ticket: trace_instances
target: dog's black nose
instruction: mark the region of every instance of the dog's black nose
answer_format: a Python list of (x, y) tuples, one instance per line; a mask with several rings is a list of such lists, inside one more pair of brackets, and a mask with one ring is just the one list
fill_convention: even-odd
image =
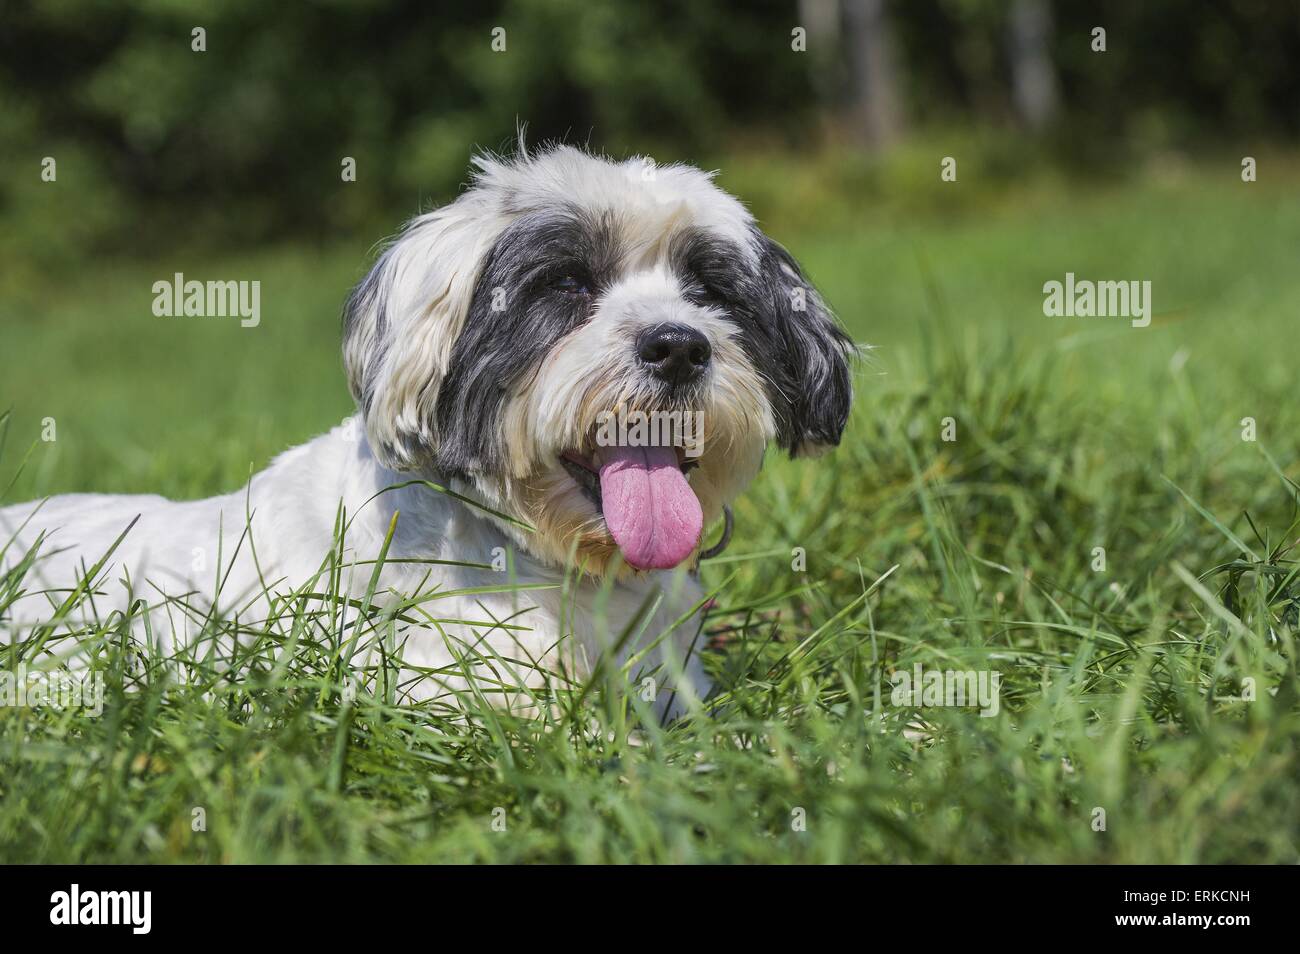
[(636, 343), (638, 358), (653, 370), (654, 375), (672, 386), (685, 385), (698, 379), (708, 366), (711, 356), (711, 347), (706, 335), (688, 326), (673, 324), (660, 324), (647, 329), (640, 334)]

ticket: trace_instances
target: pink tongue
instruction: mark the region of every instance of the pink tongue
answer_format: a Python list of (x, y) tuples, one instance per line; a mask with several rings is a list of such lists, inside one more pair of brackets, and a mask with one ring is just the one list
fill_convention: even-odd
[(701, 506), (680, 469), (675, 449), (671, 447), (618, 447), (601, 448), (599, 472), (604, 516), (609, 530), (628, 563), (638, 569), (664, 569), (674, 567), (687, 557), (699, 541), (703, 523)]

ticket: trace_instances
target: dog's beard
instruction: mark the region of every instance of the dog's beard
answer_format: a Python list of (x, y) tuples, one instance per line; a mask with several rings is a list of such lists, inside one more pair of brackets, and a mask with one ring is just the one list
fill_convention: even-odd
[[(602, 575), (615, 568), (616, 556), (628, 570), (668, 569), (688, 562), (702, 545), (703, 529), (720, 516), (724, 504), (735, 497), (758, 469), (762, 455), (762, 442), (719, 440), (716, 448), (706, 435), (703, 452), (699, 458), (686, 457), (683, 447), (631, 445), (597, 447), (587, 455), (571, 448), (556, 455), (556, 462), (522, 481), (522, 510), (534, 529), (529, 546), (544, 558), (572, 563), (590, 574)], [(731, 452), (720, 448), (730, 444)]]
[[(534, 529), (520, 538), (526, 549), (547, 561), (570, 564), (593, 576), (669, 568), (689, 563), (703, 543), (703, 532), (756, 475), (773, 426), (760, 381), (736, 346), (724, 342), (710, 379), (695, 390), (671, 396), (617, 362), (578, 377), (569, 374), (566, 365), (580, 346), (566, 356), (561, 349), (506, 409), (504, 441), (511, 450), (514, 474), (494, 482), (501, 501)], [(636, 422), (660, 422), (640, 430)]]

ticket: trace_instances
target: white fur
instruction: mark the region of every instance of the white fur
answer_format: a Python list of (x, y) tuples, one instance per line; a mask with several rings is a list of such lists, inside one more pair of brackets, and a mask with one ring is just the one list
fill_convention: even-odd
[[(330, 549), (339, 500), (352, 520), (346, 537), (344, 589), (357, 601), (364, 596), (373, 565), (356, 562), (376, 559), (394, 513), (401, 511), (388, 557), (491, 563), (493, 550), (513, 545), (501, 529), (473, 508), (420, 485), (376, 494), (411, 477), (388, 469), (375, 459), (355, 418), (304, 445), (283, 453), (242, 491), (204, 500), (176, 502), (159, 497), (75, 494), (0, 509), (0, 537), (17, 536), (5, 560), (11, 564), (34, 542), (39, 528), (48, 530), (43, 556), (26, 578), (27, 594), (16, 603), (6, 624), (12, 638), (52, 615), (50, 600), (38, 590), (65, 590), (106, 551), (135, 516), (140, 518), (103, 571), (95, 602), (101, 618), (126, 607), (126, 577), (133, 582), (135, 596), (155, 605), (153, 627), (164, 653), (196, 635), (214, 595), (219, 565), (224, 578), (217, 609), (254, 628), (267, 614), (262, 585), (283, 594), (313, 578)], [(642, 632), (614, 661), (620, 664), (633, 647), (651, 642), (700, 601), (699, 585), (685, 573), (649, 573), (611, 587), (592, 580), (571, 580), (568, 594), (561, 591), (562, 572), (516, 551), (513, 582), (554, 588), (454, 595), (421, 604), (432, 618), (467, 621), (398, 628), (397, 640), (405, 639), (405, 697), (424, 701), (467, 686), (465, 680), (452, 677), (419, 680), (413, 667), (448, 667), (472, 645), (483, 655), (535, 662), (518, 670), (519, 681), (539, 686), (548, 673), (566, 672), (576, 679), (585, 677), (606, 647), (648, 598), (660, 600)], [(468, 567), (389, 563), (383, 571), (377, 604), (387, 606), (402, 596), (490, 587), (505, 590), (512, 581), (506, 573)], [(687, 679), (674, 685), (664, 671), (657, 674), (658, 707), (675, 714), (708, 689), (697, 653), (686, 664)], [(697, 629), (689, 624), (676, 630), (668, 651), (684, 662)], [(637, 668), (649, 673), (663, 657), (655, 650)], [(252, 545), (241, 538), (250, 512)], [(506, 630), (494, 625), (506, 621), (525, 628)], [(187, 616), (181, 602), (197, 611)]]
[[(518, 679), (536, 686), (557, 670), (585, 679), (611, 643), (649, 603), (654, 608), (615, 663), (670, 634), (638, 667), (656, 673), (658, 707), (672, 714), (709, 690), (698, 653), (700, 587), (685, 565), (672, 572), (606, 572), (612, 541), (567, 582), (563, 559), (580, 533), (608, 537), (599, 514), (558, 464), (557, 454), (582, 442), (594, 409), (647, 401), (629, 352), (637, 329), (661, 320), (690, 324), (707, 335), (715, 353), (705, 406), (707, 452), (689, 480), (711, 522), (755, 475), (775, 426), (761, 380), (722, 314), (685, 301), (667, 263), (668, 242), (681, 227), (701, 226), (731, 243), (753, 264), (750, 214), (697, 169), (636, 158), (619, 163), (563, 146), (510, 159), (480, 156), (472, 186), (453, 203), (412, 220), (379, 261), (371, 288), (383, 295), (360, 301), (343, 359), (355, 396), (371, 388), (365, 414), (279, 457), (237, 493), (180, 503), (153, 496), (71, 495), (0, 509), (0, 544), (13, 537), (4, 561), (12, 565), (45, 533), (41, 557), (26, 579), (27, 593), (0, 624), (0, 638), (22, 638), (105, 552), (133, 518), (140, 517), (95, 582), (95, 614), (127, 609), (129, 592), (152, 606), (152, 630), (167, 652), (193, 639), (210, 604), (254, 627), (269, 611), (266, 593), (284, 595), (315, 577), (332, 545), (340, 502), (350, 521), (344, 554), (344, 590), (360, 600), (394, 513), (401, 512), (388, 558), (490, 563), (505, 550), (513, 551), (513, 574), (459, 566), (389, 563), (383, 571), (376, 603), (385, 607), (413, 595), (496, 589), (435, 598), (419, 605), (429, 618), (399, 626), (408, 698), (424, 701), (468, 684), (454, 674), (420, 679), (418, 669), (450, 667), (467, 645), (520, 663)], [(521, 215), (561, 206), (617, 215), (624, 252), (623, 274), (602, 298), (591, 320), (558, 345), (509, 403), (499, 438), (509, 451), (510, 473), (480, 475), (452, 486), (480, 503), (541, 527), (534, 535), (421, 484), (382, 492), (415, 476), (439, 480), (411, 450), (435, 445), (435, 399), (469, 309), (480, 265), (504, 229)], [(685, 679), (670, 678), (685, 663)]]
[[(0, 509), (0, 546), (12, 538), (3, 561), (13, 566), (45, 535), (21, 597), (0, 624), (0, 640), (21, 639), (42, 622), (135, 518), (139, 519), (95, 579), (93, 599), (77, 612), (101, 619), (143, 597), (153, 637), (168, 654), (192, 645), (210, 608), (254, 631), (274, 617), (287, 636), (285, 601), (295, 594), (311, 609), (329, 608), (318, 595), (331, 590), (321, 566), (334, 546), (340, 505), (348, 523), (340, 563), (342, 593), (363, 602), (388, 530), (396, 526), (372, 605), (403, 611), (393, 628), (355, 626), (359, 608), (348, 605), (335, 635), (358, 638), (362, 655), (375, 663), (381, 640), (402, 664), (400, 695), (418, 702), (473, 688), (501, 704), (532, 707), (517, 696), (494, 696), (496, 684), (540, 686), (559, 674), (581, 683), (604, 661), (653, 678), (653, 700), (660, 713), (673, 716), (709, 692), (699, 653), (701, 590), (686, 561), (674, 571), (633, 572), (622, 563), (600, 512), (559, 460), (563, 453), (582, 450), (601, 411), (654, 410), (666, 399), (633, 354), (638, 333), (658, 322), (686, 325), (706, 337), (713, 357), (691, 400), (704, 417), (704, 452), (686, 478), (708, 524), (753, 479), (778, 428), (765, 371), (753, 365), (734, 321), (720, 308), (689, 300), (669, 260), (673, 239), (689, 228), (726, 242), (749, 275), (766, 268), (749, 213), (698, 169), (635, 158), (619, 164), (563, 146), (507, 160), (480, 156), (471, 188), (449, 205), (414, 219), (386, 250), (350, 305), (343, 353), (347, 378), (362, 412), (334, 430), (282, 455), (238, 492), (205, 500), (178, 503), (155, 496), (69, 495)], [(562, 208), (613, 223), (619, 252), (616, 273), (592, 300), (585, 320), (562, 335), (505, 397), (491, 447), (503, 449), (501, 465), (459, 460), (448, 494), (412, 479), (443, 482), (437, 471), (439, 384), (493, 364), (473, 364), (476, 337), (457, 353), (485, 261), (501, 234), (519, 217)], [(833, 336), (828, 317), (808, 315), (808, 326), (788, 327), (811, 381), (836, 385), (831, 362), (846, 360), (848, 345)], [(459, 667), (466, 657), (489, 660), (466, 675)], [(508, 553), (511, 571), (454, 564), (499, 564)], [(847, 416), (847, 383), (834, 396)], [(470, 362), (451, 368), (456, 353), (470, 354)]]

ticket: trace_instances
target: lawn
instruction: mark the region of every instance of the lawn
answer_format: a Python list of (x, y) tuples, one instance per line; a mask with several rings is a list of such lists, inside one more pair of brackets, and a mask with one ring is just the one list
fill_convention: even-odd
[[(664, 728), (649, 722), (616, 672), (533, 721), (478, 708), (462, 720), (342, 686), (351, 677), (338, 633), (257, 653), (185, 662), (186, 685), (137, 678), (117, 620), (79, 637), (99, 650), (109, 689), (102, 717), (47, 708), (0, 708), (0, 861), (989, 862), (1295, 862), (1300, 859), (1300, 710), (1295, 662), (1300, 590), (1292, 546), (1300, 532), (1300, 415), (1291, 361), (1300, 325), (1300, 165), (1279, 157), (1259, 183), (1242, 184), (1235, 161), (1150, 167), (1121, 180), (1069, 187), (1039, 178), (991, 194), (954, 182), (909, 183), (925, 202), (887, 204), (839, 164), (802, 169), (751, 161), (722, 176), (802, 262), (857, 339), (876, 346), (859, 372), (856, 407), (842, 446), (817, 462), (771, 460), (737, 508), (733, 545), (703, 571), (718, 600), (708, 622), (720, 692), (707, 708)], [(159, 261), (94, 264), (8, 294), (0, 309), (0, 409), (11, 408), (0, 466), (4, 503), (75, 490), (204, 495), (233, 489), (278, 452), (331, 426), (351, 411), (338, 360), (339, 309), (378, 233), (225, 255), (178, 250)], [(151, 285), (179, 271), (196, 278), (254, 278), (262, 281), (262, 323), (153, 317)], [(1121, 318), (1046, 318), (1042, 285), (1070, 272), (1081, 278), (1150, 280), (1154, 318), (1144, 329)], [(1000, 710), (895, 704), (890, 675), (923, 669), (995, 671), (1001, 680)], [(0, 608), (22, 582), (13, 569), (0, 580)], [(54, 418), (57, 440), (40, 440), (44, 419)]]

